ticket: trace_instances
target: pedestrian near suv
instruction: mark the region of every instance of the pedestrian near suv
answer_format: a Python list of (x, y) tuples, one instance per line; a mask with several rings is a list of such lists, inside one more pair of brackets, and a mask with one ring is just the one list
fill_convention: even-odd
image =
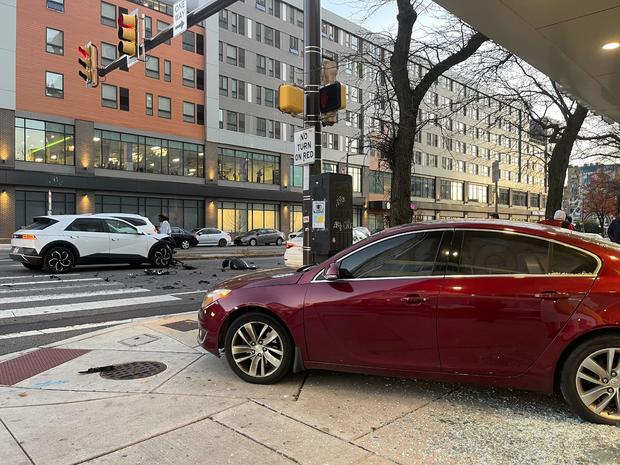
[(620, 210), (616, 213), (616, 217), (612, 221), (609, 226), (607, 231), (609, 239), (613, 242), (620, 243)]
[(157, 231), (161, 234), (171, 235), (171, 228), (168, 217), (160, 213), (159, 218), (160, 223)]

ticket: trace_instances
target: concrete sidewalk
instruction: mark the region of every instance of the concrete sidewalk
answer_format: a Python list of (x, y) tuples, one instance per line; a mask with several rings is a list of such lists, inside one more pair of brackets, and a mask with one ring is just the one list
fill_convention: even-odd
[[(393, 464), (617, 464), (620, 451), (620, 428), (581, 423), (568, 411), (561, 400), (538, 395), (388, 378), (321, 372), (292, 375), (277, 385), (265, 386), (248, 384), (237, 378), (223, 361), (196, 347), (195, 313), (144, 321), (93, 332), (43, 348), (0, 358), (0, 377), (9, 363), (20, 367), (9, 375), (18, 377), (9, 385), (0, 387), (0, 463), (8, 465), (66, 465), (71, 464), (122, 465), (327, 464), (383, 465)], [(132, 380), (108, 380), (97, 374), (77, 374), (82, 370), (98, 366), (148, 360), (163, 363), (168, 367), (154, 376)], [(39, 354), (47, 354), (43, 363)]]

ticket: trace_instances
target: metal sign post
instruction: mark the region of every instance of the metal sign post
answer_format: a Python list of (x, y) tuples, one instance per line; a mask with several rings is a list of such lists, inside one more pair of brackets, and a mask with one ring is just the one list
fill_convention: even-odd
[(322, 58), (321, 39), (321, 0), (304, 0), (304, 77), (305, 109), (304, 120), (306, 129), (314, 128), (314, 162), (304, 169), (303, 204), (304, 234), (303, 241), (303, 262), (306, 266), (316, 261), (311, 249), (312, 224), (311, 220), (313, 208), (309, 182), (310, 175), (321, 174), (321, 128), (320, 99), (319, 95), (321, 79)]

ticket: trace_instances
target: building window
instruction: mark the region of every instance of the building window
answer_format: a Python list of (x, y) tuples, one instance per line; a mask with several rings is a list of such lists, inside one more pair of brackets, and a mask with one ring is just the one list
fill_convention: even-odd
[(347, 172), (352, 178), (353, 193), (362, 193), (362, 168), (358, 167), (349, 166)]
[(337, 163), (323, 162), (322, 167), (322, 172), (325, 173), (337, 173)]
[(63, 31), (58, 30), (51, 28), (46, 28), (46, 52), (59, 55), (64, 55), (64, 35)]
[(455, 181), (441, 180), (440, 185), (440, 198), (446, 200), (463, 201), (463, 183)]
[[(303, 166), (295, 166), (294, 163), (293, 158), (290, 159), (289, 180), (289, 187), (303, 187)], [(296, 229), (294, 230), (292, 229), (291, 231), (296, 231)]]
[(119, 87), (119, 109), (122, 111), (129, 111), (129, 88)]
[(111, 4), (101, 1), (101, 24), (112, 27), (117, 27), (117, 10), (116, 5)]
[(371, 170), (369, 178), (369, 192), (371, 193), (385, 195), (389, 194), (391, 190), (391, 173), (387, 172)]
[(159, 79), (159, 58), (152, 56), (147, 56), (145, 66), (145, 75), (150, 78)]
[(183, 121), (191, 123), (195, 123), (195, 106), (193, 103), (185, 102), (183, 104)]
[(291, 232), (300, 231), (303, 227), (303, 205), (290, 205), (289, 210), (289, 231)]
[(74, 126), (44, 121), (16, 118), (15, 121), (15, 156), (16, 160), (39, 163), (46, 163), (66, 165), (74, 165)]
[(150, 173), (204, 177), (204, 146), (195, 144), (147, 137), (100, 130), (95, 130), (94, 142), (96, 166), (101, 168)]
[(512, 194), (513, 205), (516, 206), (526, 207), (527, 205), (527, 192), (519, 191), (513, 191)]
[(280, 220), (279, 209), (279, 205), (275, 204), (263, 203), (227, 202), (218, 202), (218, 228), (232, 233), (245, 232), (252, 229), (261, 228), (279, 229)]
[(101, 89), (102, 106), (115, 109), (117, 108), (117, 87), (112, 85), (102, 84)]
[(46, 71), (46, 80), (45, 95), (48, 96), (58, 98), (64, 98), (64, 76), (63, 74)]
[(171, 62), (167, 60), (164, 60), (164, 80), (167, 82), (171, 82)]
[(183, 85), (185, 86), (194, 88), (195, 86), (195, 69), (191, 67), (183, 65), (182, 73), (183, 75)]
[(278, 156), (223, 148), (218, 148), (218, 166), (219, 178), (223, 180), (248, 182), (280, 185), (280, 160)]
[(273, 89), (265, 88), (264, 91), (265, 92), (264, 99), (264, 105), (273, 108), (275, 104), (275, 94)]
[(106, 66), (114, 61), (117, 57), (117, 49), (115, 45), (107, 43), (102, 42), (101, 47), (101, 59), (102, 65)]
[(266, 137), (266, 119), (258, 117), (257, 116), (256, 121), (257, 121), (256, 134), (263, 137)]
[(222, 96), (228, 96), (228, 78), (220, 75), (219, 80), (219, 94)]
[[(164, 30), (170, 26), (170, 24), (159, 20), (157, 20), (157, 31), (158, 33)], [(170, 45), (171, 41), (169, 40), (168, 39), (165, 43), (168, 45)]]
[[(15, 195), (15, 219), (17, 228), (21, 228), (31, 223), (34, 217), (47, 215), (49, 207), (48, 191), (26, 191), (16, 190)], [(51, 205), (51, 215), (75, 214), (75, 194), (69, 193), (52, 192)]]
[(171, 119), (171, 99), (167, 97), (158, 96), (158, 116), (162, 118)]
[(150, 116), (154, 115), (153, 114), (153, 94), (149, 93), (147, 93), (146, 96), (146, 114)]
[(510, 197), (509, 193), (509, 189), (499, 189), (499, 204), (504, 205), (509, 205), (509, 201)]
[(195, 46), (196, 40), (194, 32), (190, 31), (185, 31), (182, 35), (182, 48), (187, 51), (194, 52), (195, 52)]
[(470, 183), (468, 187), (468, 201), (473, 202), (488, 203), (488, 191), (487, 186), (483, 185), (472, 184)]
[(257, 72), (262, 74), (266, 74), (266, 57), (258, 54), (256, 56), (256, 70)]
[(435, 178), (430, 178), (417, 176), (413, 176), (412, 181), (412, 191), (411, 196), (416, 197), (435, 199)]
[(64, 0), (47, 0), (47, 8), (50, 9), (60, 12), (64, 12)]
[(95, 195), (95, 213), (110, 213), (123, 212), (136, 214), (150, 218), (151, 221), (155, 223), (159, 214), (163, 212), (169, 217), (172, 224), (180, 226), (188, 230), (203, 227), (205, 223), (204, 218), (204, 201), (173, 198), (142, 197), (99, 195)]
[(289, 52), (296, 55), (299, 55), (299, 38), (292, 36), (290, 36), (289, 45)]
[(145, 16), (145, 23), (144, 21), (145, 27), (145, 38), (151, 38), (152, 36), (152, 18), (149, 16)]
[(534, 208), (539, 208), (540, 206), (540, 198), (538, 194), (530, 194), (530, 206)]

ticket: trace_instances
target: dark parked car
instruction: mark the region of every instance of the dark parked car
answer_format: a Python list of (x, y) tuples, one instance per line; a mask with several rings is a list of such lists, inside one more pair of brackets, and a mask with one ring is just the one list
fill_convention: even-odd
[(197, 245), (198, 241), (194, 235), (182, 228), (178, 227), (171, 227), (171, 236), (174, 240), (176, 247), (178, 247), (185, 250)]
[(281, 245), (286, 239), (284, 233), (274, 229), (254, 229), (236, 237), (234, 240), (234, 245), (248, 245), (252, 246), (259, 245), (266, 245), (270, 244)]
[(409, 225), (384, 231), (361, 242), (318, 265), (292, 272), (260, 272), (221, 283), (205, 297), (198, 315), (201, 346), (219, 356), (223, 348), (230, 367), (244, 380), (255, 383), (275, 383), (293, 369), (329, 369), (474, 383), (550, 392), (558, 389), (575, 412), (587, 421), (620, 425), (620, 246), (571, 231), (542, 225), (513, 222), (458, 221)]

